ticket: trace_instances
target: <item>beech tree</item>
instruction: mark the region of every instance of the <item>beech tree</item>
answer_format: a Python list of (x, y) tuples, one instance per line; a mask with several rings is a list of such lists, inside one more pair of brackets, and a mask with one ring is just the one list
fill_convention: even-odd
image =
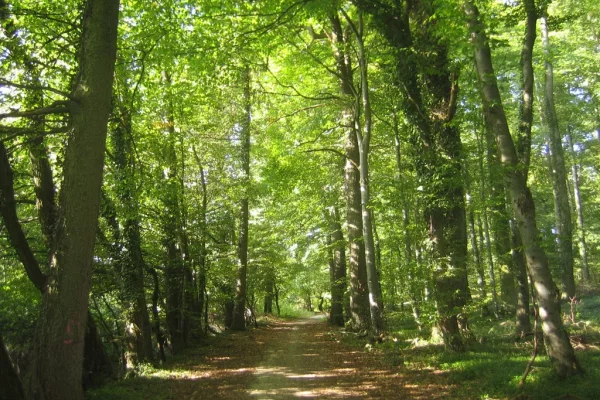
[[(530, 310), (539, 308), (548, 353), (559, 375), (573, 375), (581, 370), (564, 328), (577, 330), (578, 304), (573, 300), (573, 315), (561, 316), (556, 279), (573, 286), (563, 294), (587, 297), (598, 271), (598, 129), (597, 24), (600, 8), (594, 1), (533, 2), (478, 1), (482, 16), (467, 2), (436, 1), (310, 0), (128, 2), (0, 0), (0, 261), (0, 332), (7, 351), (0, 353), (2, 365), (18, 364), (22, 373), (2, 376), (13, 391), (43, 398), (75, 398), (105, 372), (146, 373), (146, 363), (168, 363), (172, 353), (186, 356), (186, 348), (226, 329), (247, 330), (249, 319), (267, 314), (288, 315), (302, 309), (327, 313), (331, 323), (372, 339), (411, 332), (411, 307), (418, 341), (442, 342), (449, 351), (471, 350), (474, 337), (500, 334), (517, 335), (523, 349), (535, 335)], [(573, 185), (572, 202), (561, 204), (577, 217), (571, 256), (563, 251), (554, 231), (557, 227), (547, 156), (558, 155), (565, 144), (563, 186)], [(550, 86), (558, 125), (550, 153), (546, 149), (550, 118), (540, 110)], [(537, 19), (546, 10), (551, 46), (550, 58), (536, 39)], [(551, 60), (553, 85), (534, 85), (534, 72), (543, 72)], [(35, 348), (32, 374), (26, 362), (31, 348)]]
[(466, 1), (463, 5), (468, 22), (478, 75), (481, 85), (481, 94), (488, 123), (495, 135), (499, 153), (502, 159), (513, 211), (521, 237), (530, 275), (533, 281), (539, 306), (546, 347), (550, 358), (558, 375), (565, 377), (582, 371), (576, 358), (567, 333), (563, 326), (560, 310), (559, 294), (552, 278), (546, 254), (540, 245), (535, 216), (535, 206), (521, 170), (502, 104), (502, 99), (499, 92), (492, 63), (491, 53), (484, 29), (481, 24), (478, 10), (471, 1)]

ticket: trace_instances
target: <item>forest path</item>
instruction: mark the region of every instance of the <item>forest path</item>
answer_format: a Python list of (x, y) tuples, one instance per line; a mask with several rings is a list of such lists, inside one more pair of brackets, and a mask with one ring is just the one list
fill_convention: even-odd
[(300, 398), (339, 399), (442, 399), (455, 398), (456, 386), (448, 385), (442, 371), (408, 369), (402, 366), (393, 366), (379, 354), (343, 343), (341, 329), (330, 327), (322, 316), (311, 318), (286, 321), (272, 318), (258, 328), (245, 332), (230, 332), (203, 340), (202, 344), (188, 349), (184, 354), (174, 357), (165, 367), (146, 373), (139, 377), (120, 381), (97, 390), (90, 391), (86, 397), (91, 400), (121, 400), (254, 399), (296, 399)]
[(398, 398), (417, 398), (430, 399), (436, 397), (436, 391), (427, 390), (427, 386), (408, 385), (402, 370), (384, 364), (377, 355), (344, 345), (323, 319), (318, 317), (310, 319), (297, 320), (271, 327), (278, 334), (272, 335), (268, 346), (265, 350), (266, 356), (254, 372), (254, 379), (249, 389), (250, 398), (263, 399), (327, 398), (348, 398), (352, 399), (375, 398), (391, 399)]

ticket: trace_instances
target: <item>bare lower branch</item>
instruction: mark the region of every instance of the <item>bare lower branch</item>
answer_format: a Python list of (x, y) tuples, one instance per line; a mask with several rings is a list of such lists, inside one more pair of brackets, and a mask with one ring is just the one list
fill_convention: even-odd
[[(68, 132), (70, 128), (67, 126), (63, 126), (65, 127), (56, 128), (40, 132), (40, 131), (36, 129), (24, 128), (20, 128), (0, 127), (0, 143), (7, 142), (17, 137), (22, 136), (36, 134), (40, 134), (44, 136), (55, 134)], [(5, 133), (7, 136), (2, 137)]]
[(74, 100), (70, 93), (64, 92), (60, 90), (48, 86), (40, 85), (33, 85), (21, 84), (4, 79), (0, 78), (0, 86), (9, 87), (13, 87), (22, 89), (33, 90), (37, 90), (48, 91), (59, 95), (71, 100)]
[(43, 274), (26, 237), (17, 215), (14, 185), (13, 172), (8, 159), (8, 155), (5, 147), (0, 142), (0, 214), (6, 227), (11, 245), (17, 254), (19, 259), (23, 265), (29, 278), (38, 290), (44, 291), (46, 284), (47, 277)]
[(38, 109), (26, 111), (19, 111), (1, 114), (0, 115), (0, 119), (11, 118), (30, 118), (43, 115), (56, 114), (69, 113), (70, 109), (65, 101), (60, 101), (54, 103), (50, 106)]

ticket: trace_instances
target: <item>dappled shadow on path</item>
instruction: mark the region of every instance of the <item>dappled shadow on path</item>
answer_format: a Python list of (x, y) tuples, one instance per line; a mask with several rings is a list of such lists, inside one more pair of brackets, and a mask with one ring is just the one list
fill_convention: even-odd
[(403, 369), (387, 365), (375, 354), (357, 350), (344, 345), (323, 321), (311, 319), (280, 324), (288, 328), (271, 341), (265, 350), (266, 355), (255, 371), (255, 378), (248, 392), (252, 398), (259, 399), (312, 398), (408, 398), (421, 399), (442, 398), (446, 388), (431, 383), (410, 384), (405, 381)]
[(446, 380), (432, 371), (417, 372), (391, 366), (377, 355), (351, 347), (341, 342), (339, 332), (330, 327), (320, 318), (290, 321), (275, 321), (266, 326), (247, 332), (224, 334), (188, 351), (183, 356), (176, 358), (166, 367), (89, 394), (88, 398), (92, 400), (105, 399), (258, 399), (337, 398), (426, 399), (449, 398), (452, 388), (443, 384)]

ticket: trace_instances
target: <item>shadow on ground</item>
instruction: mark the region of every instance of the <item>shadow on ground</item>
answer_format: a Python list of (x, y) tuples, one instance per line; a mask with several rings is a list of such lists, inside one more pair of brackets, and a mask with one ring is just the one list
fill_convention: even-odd
[(328, 398), (437, 399), (452, 397), (454, 387), (448, 384), (444, 372), (438, 371), (407, 372), (405, 368), (391, 366), (375, 354), (353, 348), (341, 342), (324, 320), (314, 318), (294, 321), (277, 321), (259, 329), (240, 333), (228, 333), (217, 338), (212, 338), (204, 345), (190, 349), (184, 356), (174, 359), (166, 368), (148, 371), (142, 376), (122, 381), (88, 393), (88, 400), (110, 399), (114, 400), (149, 399), (261, 399)]

